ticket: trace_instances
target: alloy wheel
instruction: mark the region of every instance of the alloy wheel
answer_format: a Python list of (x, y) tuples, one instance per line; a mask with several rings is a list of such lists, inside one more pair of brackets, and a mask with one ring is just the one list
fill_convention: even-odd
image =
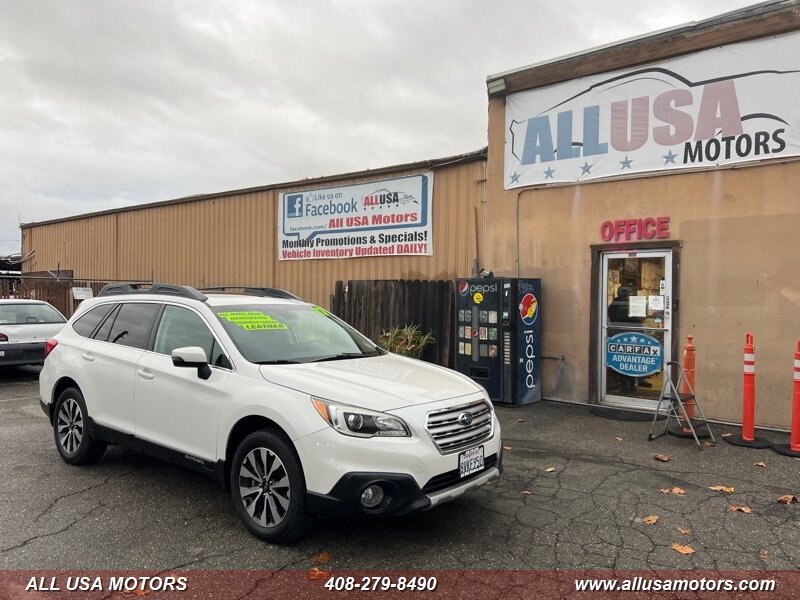
[(263, 527), (274, 527), (281, 523), (285, 517), (289, 508), (290, 494), (290, 486), (288, 474), (283, 463), (277, 455), (268, 448), (259, 447), (250, 451), (245, 457), (241, 464), (239, 471), (239, 492), (244, 507), (249, 516), (259, 525)]
[(57, 418), (58, 439), (62, 449), (68, 454), (71, 455), (76, 453), (82, 441), (84, 430), (83, 416), (78, 402), (73, 398), (68, 398), (62, 402)]

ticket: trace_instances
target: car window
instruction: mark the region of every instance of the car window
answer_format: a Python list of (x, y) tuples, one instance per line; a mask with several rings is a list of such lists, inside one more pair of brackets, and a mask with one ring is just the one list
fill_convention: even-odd
[(0, 304), (0, 324), (18, 325), (28, 324), (64, 323), (66, 320), (57, 310), (48, 304), (21, 303), (19, 304)]
[(287, 361), (292, 362), (304, 362), (373, 356), (381, 353), (372, 342), (327, 311), (319, 307), (293, 304), (279, 305), (255, 304), (219, 307), (214, 308), (217, 317), (244, 357), (250, 362), (263, 363)]
[[(120, 307), (115, 316), (108, 335), (105, 341), (121, 345), (144, 349), (146, 348), (153, 320), (159, 308), (159, 304), (147, 303), (124, 303)], [(94, 339), (101, 339), (99, 333)]]
[(167, 305), (164, 310), (157, 329), (153, 351), (170, 356), (174, 349), (192, 346), (197, 346), (203, 349), (210, 364), (217, 366), (229, 366), (228, 362), (215, 338), (203, 320), (195, 312), (177, 306)]
[(115, 304), (104, 304), (91, 309), (72, 323), (72, 327), (75, 332), (84, 337), (90, 337), (97, 326), (110, 311)]
[(117, 305), (111, 312), (108, 317), (106, 317), (102, 324), (91, 337), (94, 339), (102, 341), (108, 341), (109, 334), (119, 309), (119, 305)]

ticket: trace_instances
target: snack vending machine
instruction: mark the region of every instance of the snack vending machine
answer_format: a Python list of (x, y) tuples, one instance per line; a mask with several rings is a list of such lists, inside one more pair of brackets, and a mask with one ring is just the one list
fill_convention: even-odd
[(541, 279), (477, 278), (457, 280), (455, 304), (456, 326), (456, 370), (468, 376), (486, 389), (493, 403), (523, 405), (541, 400)]

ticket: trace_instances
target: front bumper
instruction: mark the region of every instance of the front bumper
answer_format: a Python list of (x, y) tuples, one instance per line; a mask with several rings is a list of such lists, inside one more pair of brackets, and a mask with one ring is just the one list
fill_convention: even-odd
[[(462, 479), (458, 477), (458, 471), (444, 473), (432, 478), (421, 488), (413, 477), (407, 474), (358, 472), (348, 473), (341, 477), (328, 494), (307, 492), (307, 507), (310, 512), (320, 515), (342, 517), (402, 516), (416, 511), (425, 510), (454, 499), (481, 486), (502, 474), (502, 448), (498, 454), (486, 457), (484, 470)], [(379, 506), (373, 509), (368, 509), (362, 506), (360, 501), (361, 495), (369, 485), (380, 485), (384, 491), (385, 499)]]
[(0, 367), (7, 366), (40, 365), (44, 363), (45, 342), (37, 342), (35, 343), (8, 343), (0, 344)]

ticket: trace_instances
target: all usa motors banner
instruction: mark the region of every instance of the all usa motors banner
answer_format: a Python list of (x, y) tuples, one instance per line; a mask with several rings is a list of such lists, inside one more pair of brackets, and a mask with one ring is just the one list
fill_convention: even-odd
[(333, 259), (376, 256), (414, 255), (432, 256), (433, 252), (431, 217), (431, 205), (433, 186), (433, 173), (354, 185), (280, 194), (279, 211), (278, 260)]
[(508, 95), (506, 106), (505, 189), (542, 184), (575, 182), (647, 172), (661, 172), (797, 156), (800, 152), (800, 32), (721, 47), (641, 67), (599, 74), (538, 89)]

